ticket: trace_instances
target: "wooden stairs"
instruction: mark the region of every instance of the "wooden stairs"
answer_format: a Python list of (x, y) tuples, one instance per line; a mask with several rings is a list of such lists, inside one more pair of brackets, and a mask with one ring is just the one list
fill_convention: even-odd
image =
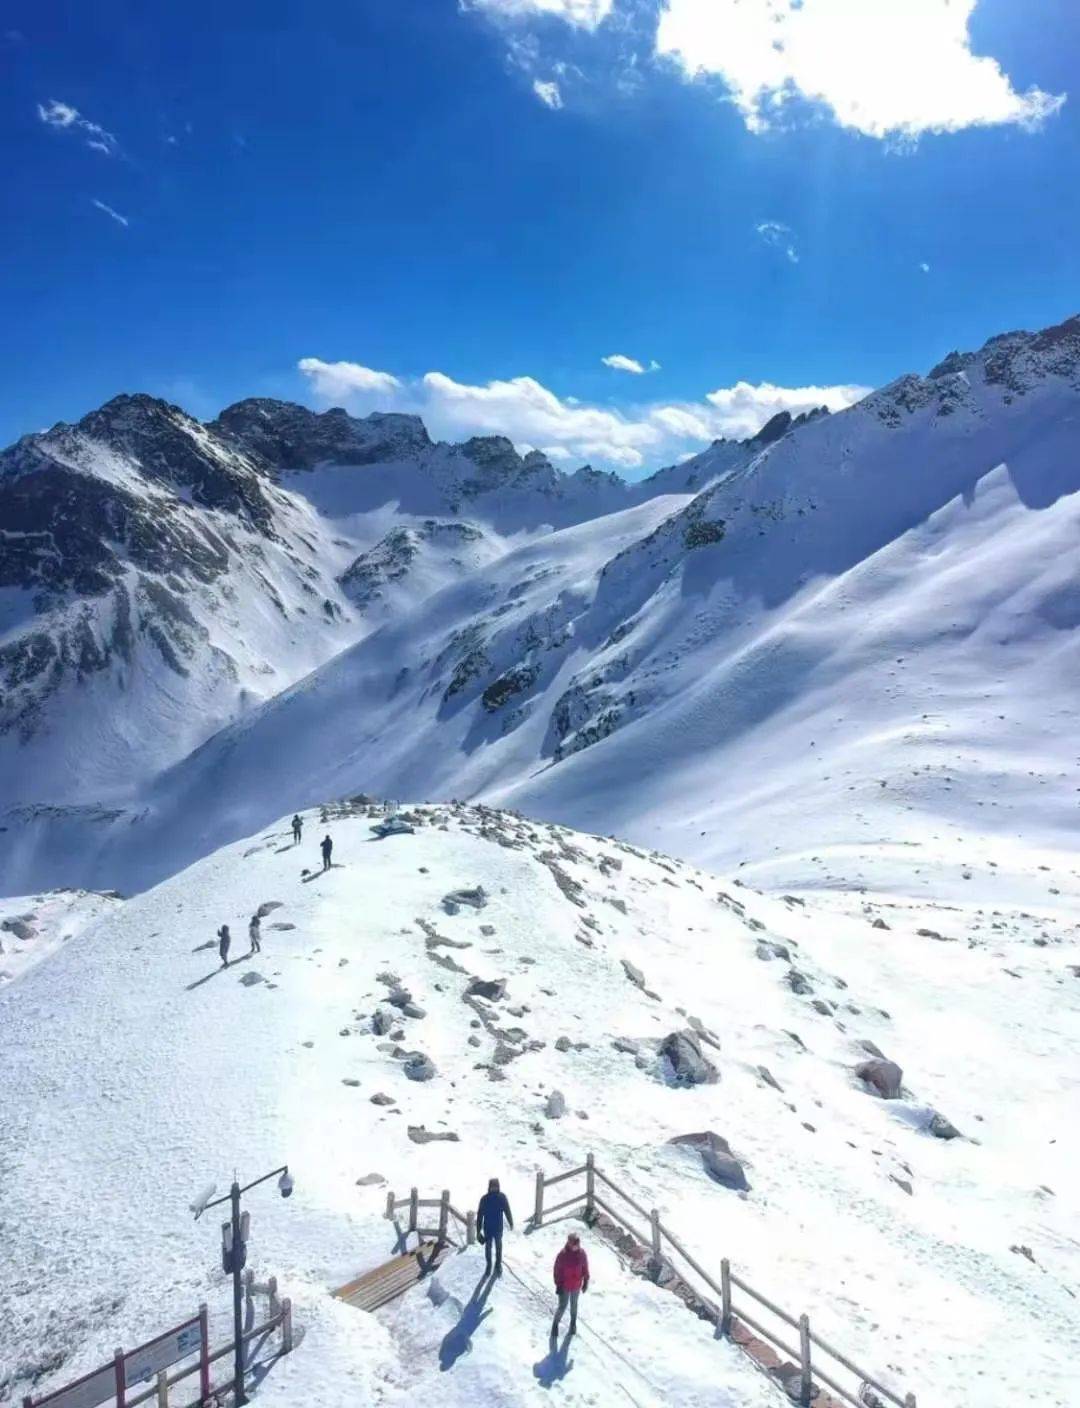
[(334, 1297), (359, 1310), (373, 1311), (397, 1298), (437, 1267), (452, 1248), (447, 1244), (428, 1241), (421, 1243), (415, 1250), (402, 1254), (354, 1279), (333, 1292)]

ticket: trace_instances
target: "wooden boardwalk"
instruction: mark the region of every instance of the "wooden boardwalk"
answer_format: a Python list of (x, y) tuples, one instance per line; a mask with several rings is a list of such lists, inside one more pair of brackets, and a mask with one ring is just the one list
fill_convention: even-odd
[(421, 1244), (417, 1249), (398, 1256), (334, 1290), (333, 1296), (360, 1310), (373, 1311), (397, 1298), (434, 1269), (451, 1249), (448, 1245), (429, 1241)]

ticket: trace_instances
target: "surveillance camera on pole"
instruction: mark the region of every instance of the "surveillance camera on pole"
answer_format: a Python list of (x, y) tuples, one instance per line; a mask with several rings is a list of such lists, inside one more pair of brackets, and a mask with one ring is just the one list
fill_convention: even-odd
[(280, 1193), (283, 1198), (287, 1198), (291, 1196), (294, 1186), (294, 1180), (287, 1170), (279, 1178), (278, 1186)]

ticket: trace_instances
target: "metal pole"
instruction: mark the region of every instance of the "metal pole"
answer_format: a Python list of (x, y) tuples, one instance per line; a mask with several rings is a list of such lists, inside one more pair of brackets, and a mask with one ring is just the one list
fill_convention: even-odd
[(248, 1401), (244, 1388), (243, 1297), (242, 1271), (240, 1263), (241, 1234), (240, 1211), (240, 1185), (234, 1181), (230, 1191), (232, 1230), (232, 1259), (235, 1343), (234, 1348), (234, 1405), (246, 1405)]
[(650, 1225), (651, 1245), (653, 1256), (660, 1259), (661, 1253), (661, 1240), (659, 1214), (657, 1210), (653, 1209), (650, 1214)]
[(410, 1189), (409, 1212), (409, 1232), (416, 1232), (418, 1227), (418, 1201), (419, 1203), (418, 1189), (414, 1187)]
[(536, 1173), (534, 1211), (534, 1226), (538, 1228), (542, 1225), (543, 1219), (544, 1187), (544, 1176), (542, 1170), (538, 1169)]
[(210, 1392), (210, 1374), (209, 1345), (208, 1306), (204, 1303), (199, 1306), (199, 1318), (201, 1343), (200, 1352), (200, 1396), (199, 1403), (201, 1408), (208, 1403)]
[(811, 1346), (809, 1322), (807, 1314), (802, 1314), (799, 1319), (801, 1370), (799, 1403), (808, 1406), (811, 1402), (812, 1385), (811, 1370)]
[(116, 1402), (117, 1408), (125, 1408), (126, 1400), (126, 1367), (123, 1349), (116, 1349), (114, 1355), (114, 1364), (116, 1384)]

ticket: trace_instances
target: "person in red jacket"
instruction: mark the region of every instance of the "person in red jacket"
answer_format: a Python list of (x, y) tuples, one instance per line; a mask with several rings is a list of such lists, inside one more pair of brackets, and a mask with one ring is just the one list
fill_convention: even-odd
[(565, 1246), (557, 1255), (554, 1265), (554, 1282), (558, 1300), (558, 1304), (550, 1335), (552, 1340), (556, 1339), (561, 1318), (568, 1304), (570, 1308), (569, 1334), (574, 1334), (576, 1330), (577, 1309), (580, 1292), (589, 1290), (589, 1269), (588, 1260), (577, 1233), (570, 1233)]

